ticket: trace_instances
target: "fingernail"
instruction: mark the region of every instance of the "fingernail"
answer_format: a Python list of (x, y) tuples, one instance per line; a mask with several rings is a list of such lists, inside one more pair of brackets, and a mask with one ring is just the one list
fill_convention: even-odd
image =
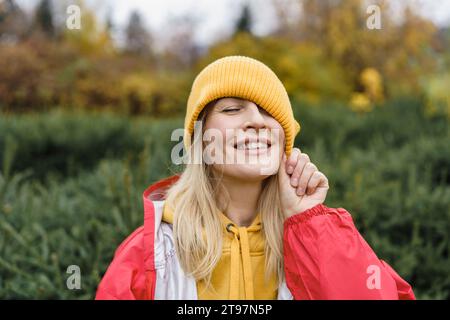
[(292, 174), (294, 168), (292, 167), (294, 166), (288, 166), (287, 170), (288, 174)]
[(304, 192), (303, 188), (299, 188), (297, 192), (298, 195), (303, 195), (304, 193)]
[(298, 182), (298, 179), (297, 178), (293, 178), (292, 180), (292, 184), (295, 186), (297, 186)]

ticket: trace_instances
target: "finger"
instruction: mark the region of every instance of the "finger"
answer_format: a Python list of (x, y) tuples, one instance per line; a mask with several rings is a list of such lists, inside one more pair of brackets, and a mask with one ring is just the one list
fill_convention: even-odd
[(308, 182), (308, 184), (306, 190), (306, 194), (309, 195), (315, 192), (316, 188), (320, 185), (323, 186), (327, 185), (328, 181), (326, 177), (323, 173), (319, 171), (315, 171)]
[(303, 153), (301, 153), (298, 160), (295, 168), (294, 171), (291, 176), (291, 184), (293, 187), (297, 187), (299, 182), (299, 180), (306, 164), (306, 163), (310, 162), (309, 156), (307, 154)]
[(288, 160), (287, 161), (286, 165), (287, 167), (287, 172), (288, 174), (292, 174), (296, 165), (298, 161), (298, 158), (301, 153), (300, 149), (298, 148), (293, 148)]
[(289, 179), (289, 177), (287, 173), (286, 172), (286, 154), (287, 153), (283, 152), (283, 155), (280, 161), (280, 166), (278, 171), (279, 183), (282, 185), (284, 185), (288, 183)]
[(309, 181), (314, 172), (317, 171), (317, 167), (312, 163), (308, 162), (305, 166), (301, 175), (297, 189), (297, 194), (302, 196), (305, 192)]

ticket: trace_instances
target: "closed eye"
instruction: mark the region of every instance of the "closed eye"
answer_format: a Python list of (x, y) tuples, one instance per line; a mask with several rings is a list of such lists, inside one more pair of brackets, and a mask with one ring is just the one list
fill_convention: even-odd
[(231, 109), (226, 109), (222, 111), (224, 112), (229, 112), (238, 111), (241, 109), (237, 108), (229, 108)]

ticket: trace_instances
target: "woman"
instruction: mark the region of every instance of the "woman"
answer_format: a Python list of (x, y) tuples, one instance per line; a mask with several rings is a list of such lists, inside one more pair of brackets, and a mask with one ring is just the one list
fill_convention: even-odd
[(266, 65), (252, 58), (240, 56), (228, 56), (215, 61), (203, 69), (194, 81), (188, 101), (185, 123), (184, 145), (187, 151), (187, 164), (182, 174), (170, 177), (151, 185), (143, 194), (144, 208), (144, 225), (131, 234), (117, 249), (114, 258), (100, 284), (96, 295), (96, 299), (415, 299), (412, 289), (387, 263), (379, 259), (355, 228), (350, 214), (343, 208), (328, 208), (324, 203), (329, 186), (327, 178), (310, 160), (308, 155), (293, 147), (294, 139), (301, 127), (294, 118), (286, 90), (275, 74)]

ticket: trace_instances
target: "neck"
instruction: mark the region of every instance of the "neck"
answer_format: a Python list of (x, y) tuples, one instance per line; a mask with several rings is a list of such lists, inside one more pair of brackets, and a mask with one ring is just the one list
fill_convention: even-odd
[(243, 181), (227, 177), (223, 177), (222, 182), (230, 197), (228, 204), (223, 213), (238, 226), (250, 226), (256, 217), (258, 200), (262, 190), (262, 181)]

